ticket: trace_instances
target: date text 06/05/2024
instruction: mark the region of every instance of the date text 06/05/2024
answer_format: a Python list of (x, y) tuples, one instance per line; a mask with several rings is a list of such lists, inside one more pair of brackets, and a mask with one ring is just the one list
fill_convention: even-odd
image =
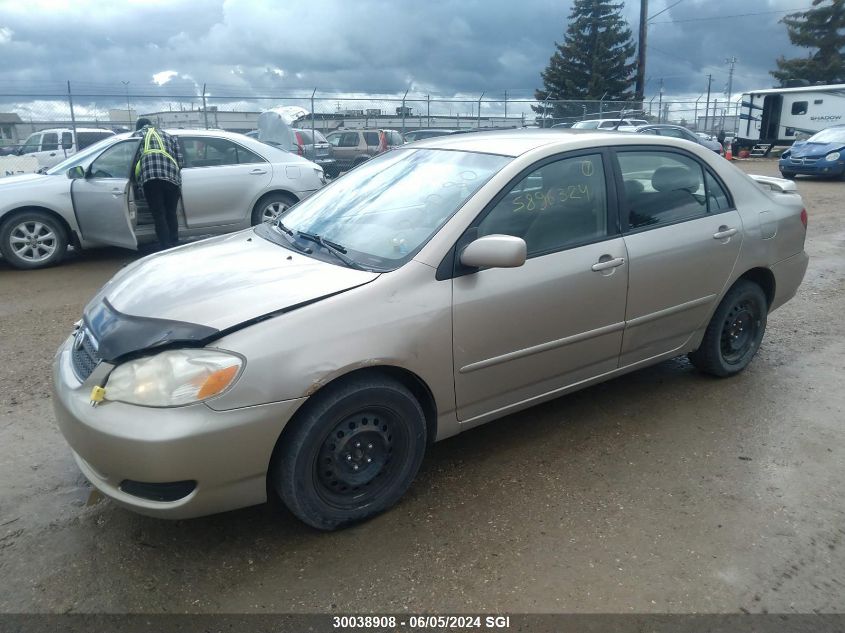
[(332, 616), (333, 628), (340, 630), (347, 629), (356, 630), (372, 628), (395, 627), (401, 627), (411, 629), (474, 629), (487, 628), (506, 629), (510, 627), (510, 617), (493, 615), (480, 616), (476, 615), (415, 615), (398, 617), (394, 616)]

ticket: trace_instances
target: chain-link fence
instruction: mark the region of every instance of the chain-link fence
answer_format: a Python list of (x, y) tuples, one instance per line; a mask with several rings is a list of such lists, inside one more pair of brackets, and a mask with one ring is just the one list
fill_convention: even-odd
[(736, 128), (737, 104), (718, 99), (689, 101), (667, 100), (655, 96), (642, 102), (537, 100), (528, 98), (509, 98), (507, 93), (483, 93), (477, 96), (445, 96), (408, 93), (401, 95), (336, 94), (315, 90), (310, 93), (248, 96), (235, 89), (217, 86), (212, 89), (198, 85), (193, 93), (169, 94), (164, 86), (139, 89), (129, 86), (76, 85), (69, 83), (44, 85), (38, 92), (0, 83), (0, 176), (29, 171), (59, 160), (98, 139), (103, 130), (114, 132), (131, 130), (140, 116), (147, 117), (160, 127), (217, 129), (245, 133), (256, 129), (260, 112), (272, 108), (282, 108), (294, 127), (317, 130), (325, 135), (337, 129), (392, 129), (404, 134), (417, 129), (482, 129), (566, 126), (585, 119), (637, 119), (652, 122), (669, 122), (714, 134), (721, 129), (729, 133)]

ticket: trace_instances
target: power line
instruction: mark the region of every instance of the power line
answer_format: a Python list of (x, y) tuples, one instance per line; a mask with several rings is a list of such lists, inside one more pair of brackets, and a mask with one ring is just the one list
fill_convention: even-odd
[(647, 18), (646, 22), (650, 22), (651, 20), (681, 3), (684, 0), (677, 0), (675, 3), (669, 6)]
[(693, 18), (679, 19), (667, 21), (650, 22), (650, 24), (673, 24), (689, 22), (708, 21), (721, 20), (734, 18), (756, 16), (783, 13), (789, 13), (805, 11), (812, 9), (812, 7), (802, 7), (802, 8), (783, 10), (778, 10), (759, 12), (716, 16)]

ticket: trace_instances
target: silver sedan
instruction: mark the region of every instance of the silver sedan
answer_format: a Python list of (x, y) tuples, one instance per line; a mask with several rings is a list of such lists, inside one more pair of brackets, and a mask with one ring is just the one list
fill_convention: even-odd
[[(42, 174), (26, 174), (0, 180), (0, 253), (14, 267), (26, 269), (39, 268), (60, 263), (69, 245), (81, 248), (111, 245), (135, 249), (138, 244), (155, 240), (153, 221), (139, 188), (134, 187), (129, 177), (140, 139), (122, 133), (99, 142)], [(182, 167), (182, 198), (178, 211), (180, 239), (232, 232), (272, 219), (326, 184), (322, 168), (303, 158), (235, 133), (201, 130), (172, 130), (182, 147), (185, 163)]]
[(371, 517), (396, 503), (412, 483), (429, 444), (502, 416), (685, 353), (701, 372), (726, 378), (747, 368), (763, 340), (768, 315), (795, 295), (809, 261), (804, 249), (807, 214), (792, 182), (769, 177), (758, 183), (703, 146), (657, 136), (553, 130), (516, 131), (440, 136), (384, 153), (344, 175), (275, 222), (152, 255), (121, 270), (87, 305), (82, 319), (55, 356), (53, 402), (60, 427), (87, 479), (112, 499), (143, 514), (174, 518), (197, 516), (263, 502), (273, 490), (298, 518), (319, 529), (332, 529)]

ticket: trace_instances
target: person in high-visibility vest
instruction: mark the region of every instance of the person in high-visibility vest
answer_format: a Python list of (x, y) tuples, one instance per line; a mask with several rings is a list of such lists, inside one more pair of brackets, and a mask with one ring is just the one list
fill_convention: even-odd
[(179, 145), (174, 137), (154, 127), (149, 119), (139, 118), (136, 124), (136, 132), (132, 135), (141, 138), (133, 173), (137, 186), (142, 188), (150, 211), (153, 217), (157, 237), (162, 248), (169, 248), (178, 244), (178, 225), (177, 208), (181, 193), (181, 167), (184, 159)]

